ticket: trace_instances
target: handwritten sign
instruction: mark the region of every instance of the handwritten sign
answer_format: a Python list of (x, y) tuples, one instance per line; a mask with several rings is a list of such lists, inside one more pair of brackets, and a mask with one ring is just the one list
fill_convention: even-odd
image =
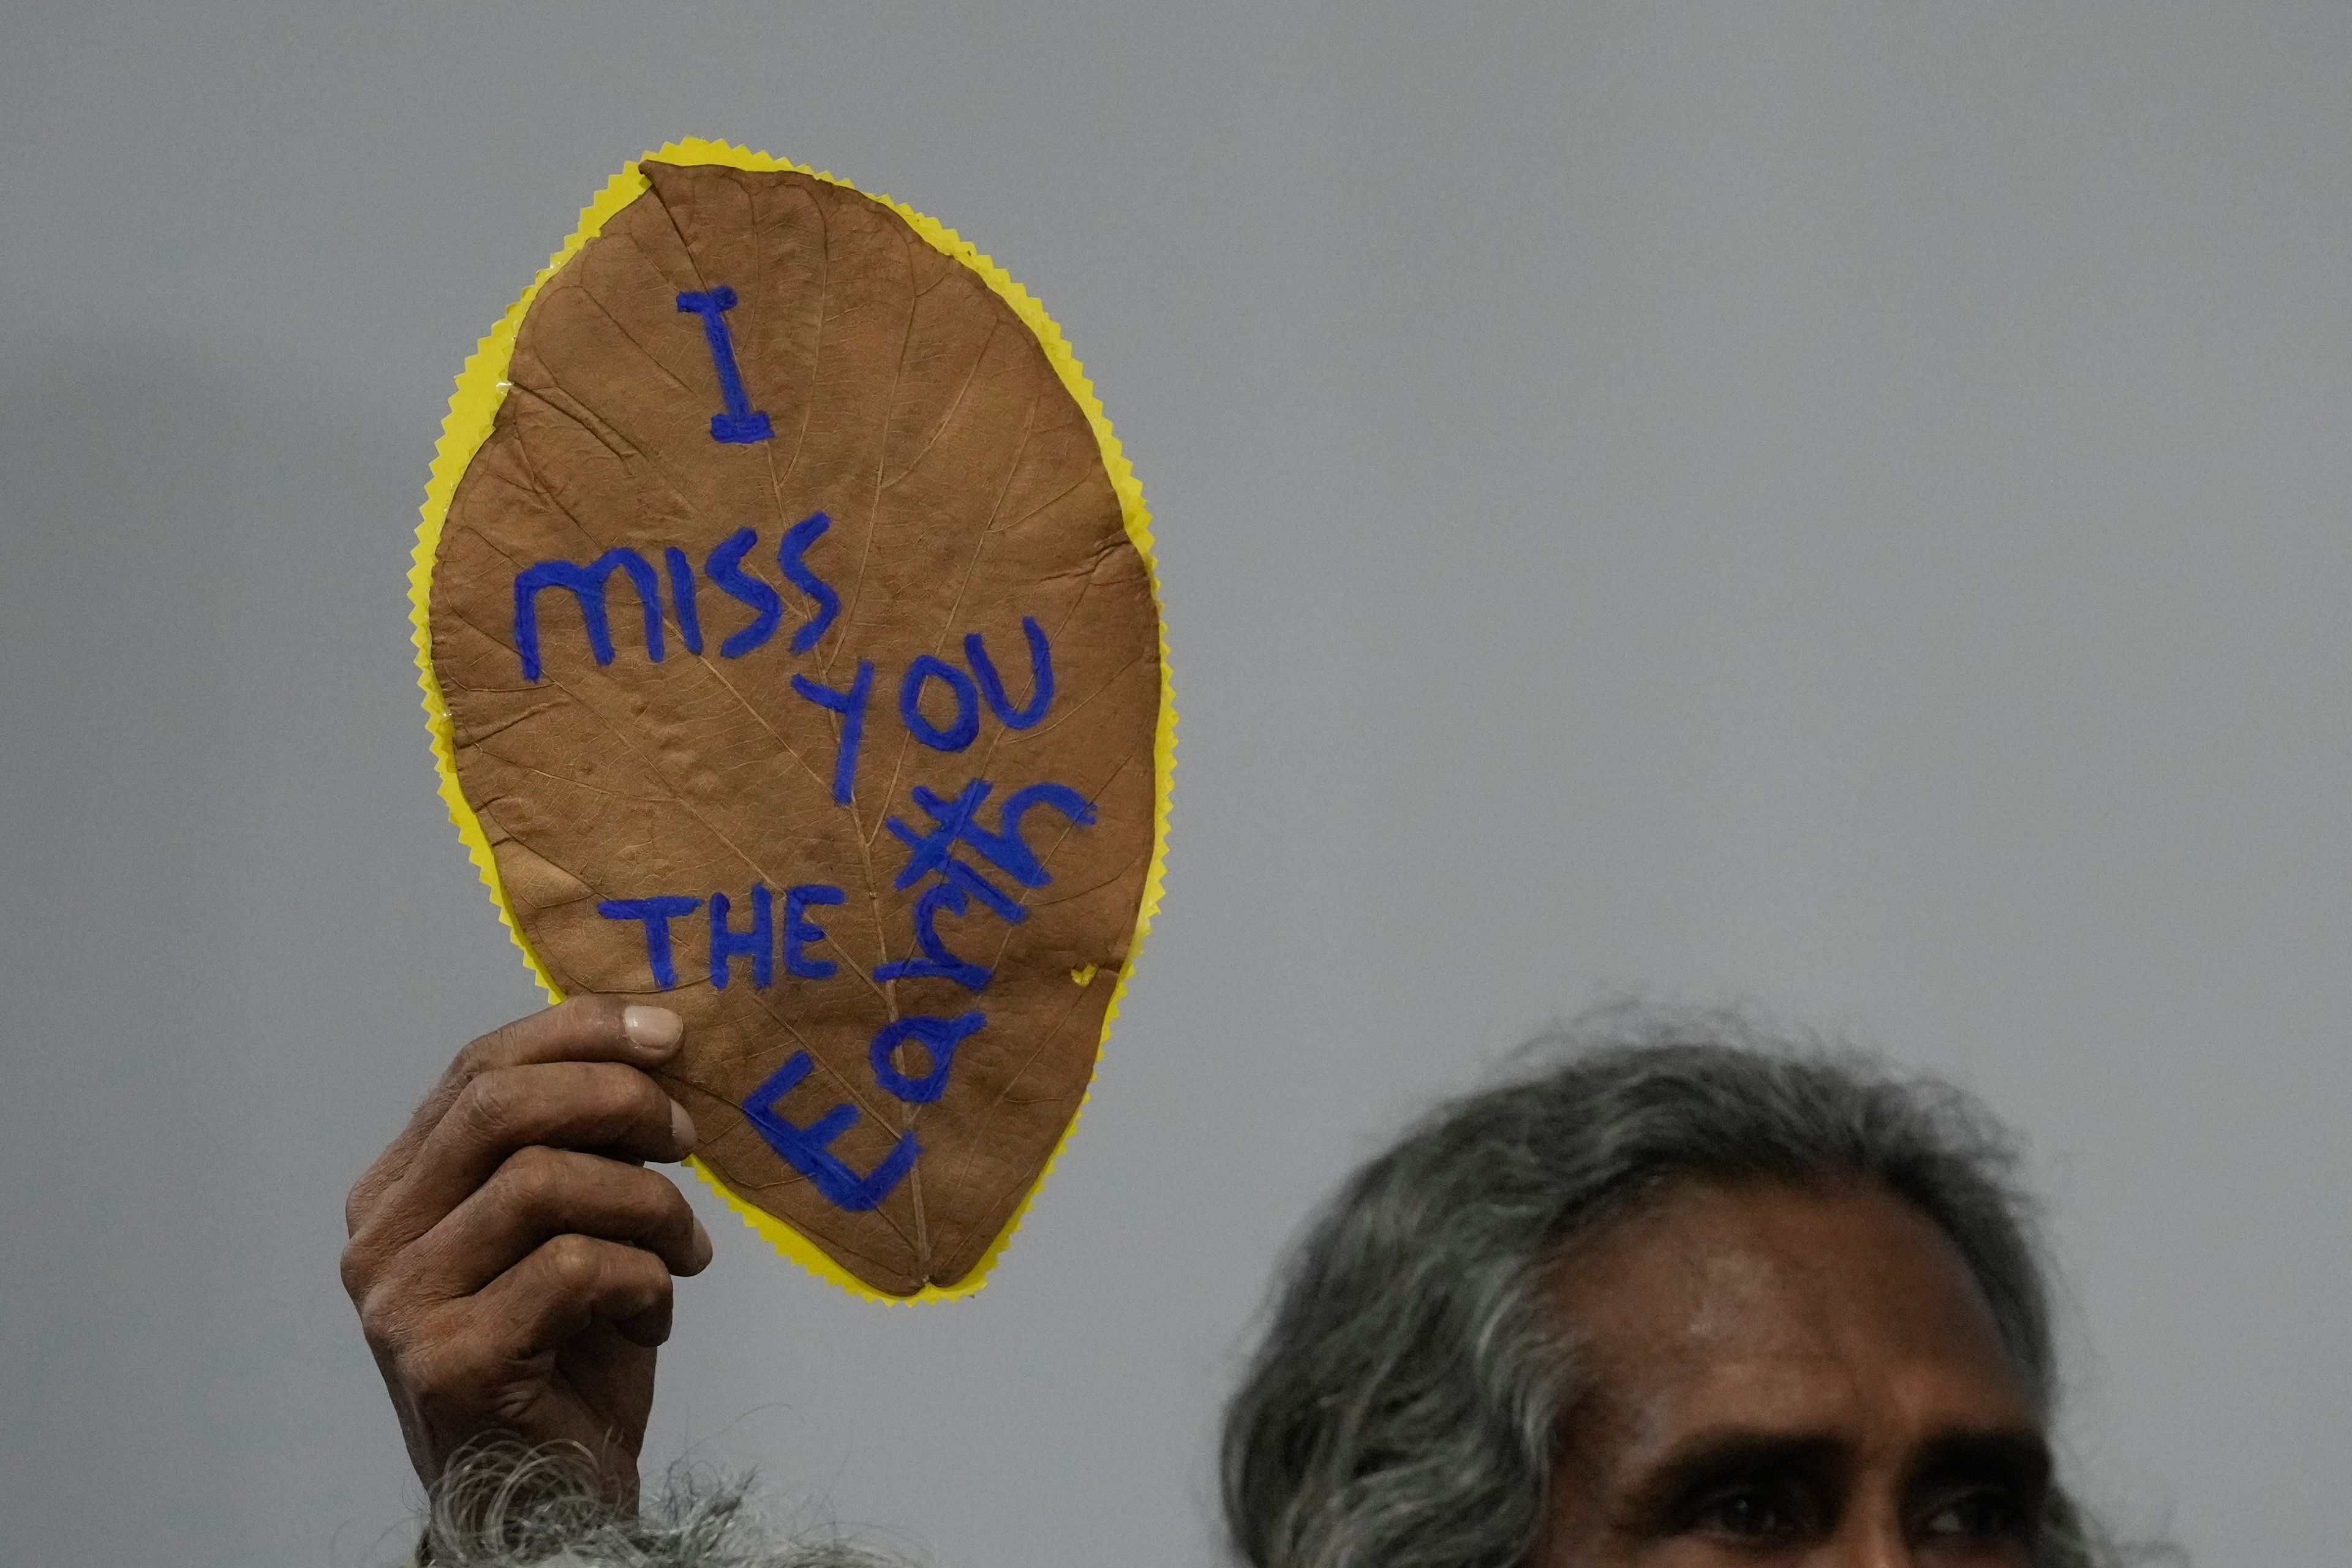
[(551, 994), (593, 991), (657, 1000), (687, 1017), (687, 1047), (668, 1078), (704, 1132), (698, 1162), (757, 1227), (828, 1278), (894, 1300), (977, 1289), (1073, 1122), (1158, 891), (1173, 731), (1142, 500), (1079, 369), (1043, 310), (982, 257), (929, 219), (758, 153), (688, 142), (626, 169), (462, 377), (427, 505), (415, 583), (425, 680), (452, 806), (512, 928)]

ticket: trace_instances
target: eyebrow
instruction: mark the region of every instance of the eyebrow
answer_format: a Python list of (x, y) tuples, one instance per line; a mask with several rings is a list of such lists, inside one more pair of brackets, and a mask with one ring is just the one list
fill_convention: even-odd
[(1726, 1428), (1699, 1434), (1683, 1443), (1638, 1485), (1626, 1502), (1630, 1518), (1663, 1525), (1695, 1495), (1744, 1479), (1771, 1475), (1823, 1477), (1834, 1474), (1851, 1462), (1850, 1444), (1826, 1434), (1747, 1428)]
[(2000, 1428), (1958, 1430), (1933, 1437), (1908, 1468), (1906, 1485), (1913, 1486), (1933, 1479), (1976, 1477), (1997, 1479), (2025, 1492), (2047, 1488), (2054, 1468), (2049, 1445), (2039, 1433), (2029, 1428)]

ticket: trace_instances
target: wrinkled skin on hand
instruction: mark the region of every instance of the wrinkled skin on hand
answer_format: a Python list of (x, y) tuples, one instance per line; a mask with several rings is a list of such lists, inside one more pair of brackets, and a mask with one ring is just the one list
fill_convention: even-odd
[(696, 1142), (692, 1120), (647, 1075), (677, 1052), (683, 1028), (671, 1012), (581, 996), (484, 1036), (460, 1052), (406, 1127), (352, 1189), (341, 1275), (391, 1394), (415, 1470), (429, 1488), (466, 1445), (492, 1436), (580, 1446), (617, 1503), (635, 1500), (637, 1461), (654, 1388), (656, 1352), (671, 1328), (672, 1277), (698, 1274), (711, 1259), (712, 1243), (676, 1186), (645, 1163), (682, 1159)]

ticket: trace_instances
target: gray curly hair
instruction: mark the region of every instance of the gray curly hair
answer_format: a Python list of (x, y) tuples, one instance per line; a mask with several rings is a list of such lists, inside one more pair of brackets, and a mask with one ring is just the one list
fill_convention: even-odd
[[(1862, 1179), (1913, 1203), (1948, 1235), (1982, 1288), (2025, 1393), (2046, 1421), (2056, 1395), (2051, 1313), (2031, 1205), (2017, 1184), (2014, 1144), (1977, 1102), (1943, 1082), (1898, 1079), (1859, 1052), (1776, 1031), (1746, 1014), (1662, 1010), (1622, 1005), (1591, 1015), (1528, 1047), (1554, 1066), (1442, 1107), (1359, 1173), (1314, 1223), (1277, 1286), (1271, 1323), (1226, 1419), (1222, 1481), (1228, 1524), (1238, 1551), (1255, 1568), (1517, 1568), (1541, 1528), (1558, 1423), (1574, 1391), (1570, 1345), (1542, 1308), (1540, 1282), (1568, 1240), (1675, 1181)], [(2054, 1489), (2035, 1555), (2036, 1568), (2089, 1568), (2123, 1560), (2065, 1495)]]
[(461, 1451), (434, 1488), (424, 1538), (412, 1561), (415, 1568), (914, 1568), (908, 1561), (874, 1550), (829, 1529), (782, 1530), (749, 1505), (750, 1479), (718, 1476), (681, 1463), (652, 1488), (640, 1509), (618, 1510), (603, 1495), (586, 1451), (566, 1444), (536, 1447), (495, 1439)]

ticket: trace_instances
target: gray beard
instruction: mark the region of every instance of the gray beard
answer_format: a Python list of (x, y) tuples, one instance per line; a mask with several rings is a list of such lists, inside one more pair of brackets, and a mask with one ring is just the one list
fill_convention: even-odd
[(914, 1568), (915, 1560), (874, 1550), (829, 1525), (801, 1519), (788, 1528), (763, 1516), (750, 1501), (752, 1480), (677, 1467), (652, 1489), (637, 1514), (626, 1514), (596, 1497), (584, 1456), (570, 1448), (491, 1444), (472, 1448), (454, 1460), (435, 1491), (417, 1561), (435, 1568)]

